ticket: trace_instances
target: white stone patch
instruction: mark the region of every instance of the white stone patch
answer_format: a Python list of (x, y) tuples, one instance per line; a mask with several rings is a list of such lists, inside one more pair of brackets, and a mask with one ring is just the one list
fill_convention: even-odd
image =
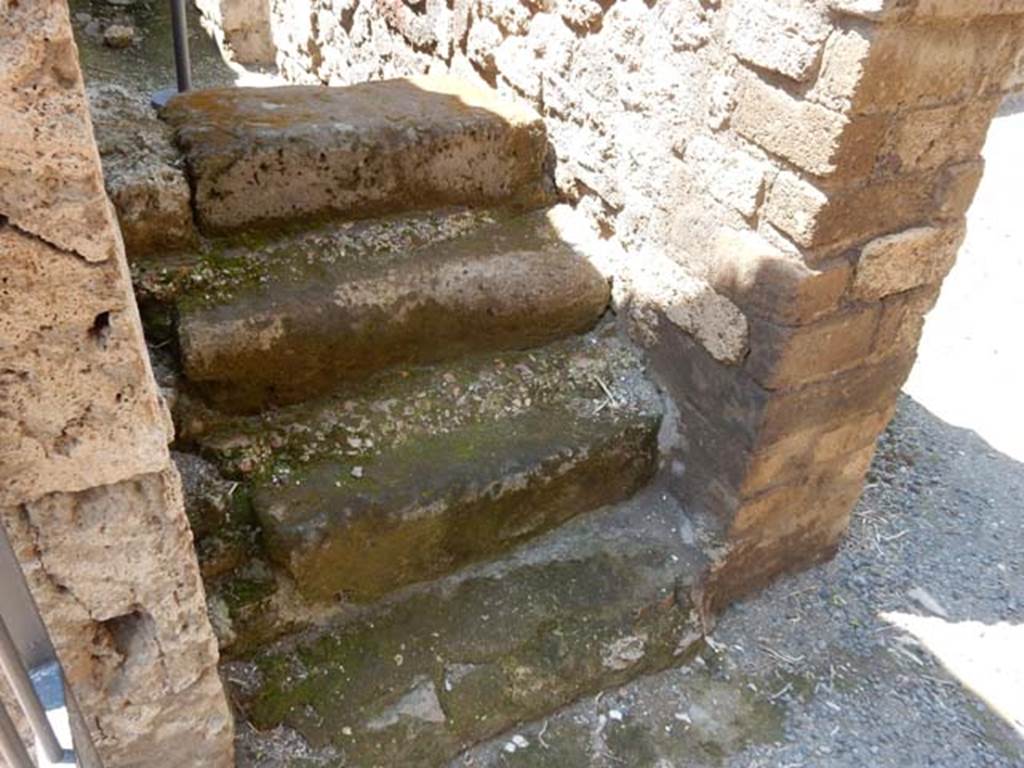
[(620, 671), (630, 668), (642, 659), (646, 648), (648, 636), (643, 634), (633, 635), (620, 638), (605, 646), (602, 651), (602, 663), (609, 670)]
[(441, 705), (433, 682), (424, 678), (418, 678), (411, 690), (404, 695), (394, 704), (366, 723), (367, 730), (380, 731), (394, 726), (404, 718), (429, 723), (440, 724), (446, 722), (446, 717)]

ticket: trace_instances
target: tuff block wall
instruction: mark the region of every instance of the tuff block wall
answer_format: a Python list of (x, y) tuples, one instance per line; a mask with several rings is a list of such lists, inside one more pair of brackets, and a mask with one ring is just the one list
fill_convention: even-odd
[(232, 720), (217, 671), (217, 646), (211, 629), (177, 474), (167, 452), (172, 429), (149, 367), (119, 231), (106, 195), (66, 3), (25, 0), (0, 4), (0, 516), (47, 626), (102, 762), (107, 766), (232, 766)]
[(727, 544), (708, 576), (705, 601), (712, 609), (781, 572), (828, 556), (845, 529), (879, 434), (891, 416), (897, 394), (912, 365), (923, 322), (964, 235), (964, 216), (982, 173), (980, 152), (989, 123), (1005, 93), (1024, 84), (1022, 0), (614, 0), (417, 0), (268, 0), (263, 35), (280, 70), (292, 81), (335, 84), (439, 70), (484, 80), (510, 97), (529, 100), (546, 119), (558, 192), (631, 253), (626, 271), (662, 282), (646, 298), (619, 294), (680, 412), (679, 493), (721, 526)]

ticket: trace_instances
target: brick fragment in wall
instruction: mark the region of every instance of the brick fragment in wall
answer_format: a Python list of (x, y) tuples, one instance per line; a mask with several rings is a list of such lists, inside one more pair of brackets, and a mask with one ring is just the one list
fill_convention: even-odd
[[(957, 173), (950, 170), (934, 173), (907, 175), (827, 192), (793, 173), (783, 172), (778, 175), (768, 195), (764, 210), (765, 219), (790, 237), (798, 245), (807, 248), (817, 248), (829, 245), (837, 247), (862, 241), (879, 233), (899, 230), (937, 218), (949, 218), (963, 204), (965, 212), (975, 187), (970, 186), (971, 178), (965, 169)], [(826, 255), (833, 250), (823, 250)], [(817, 257), (808, 255), (812, 261)]]
[(695, 185), (706, 190), (719, 201), (734, 208), (747, 218), (755, 214), (760, 201), (767, 168), (765, 164), (742, 150), (729, 147), (715, 139), (698, 135), (687, 143), (684, 159)]
[(168, 427), (144, 351), (142, 334), (123, 257), (93, 264), (9, 226), (0, 226), (0, 258), (4, 278), (0, 286), (0, 445), (0, 505), (20, 504), (56, 490), (75, 491), (160, 469), (168, 463)]
[(69, 683), (82, 710), (96, 746), (106, 765), (232, 765), (232, 720), (217, 673), (217, 647), (207, 621), (205, 600), (180, 494), (180, 482), (172, 464), (164, 471), (72, 494), (55, 493), (21, 506), (0, 508), (0, 520), (6, 528), (33, 595), (46, 621)]
[(712, 13), (697, 0), (679, 0), (675, 2), (659, 4), (656, 9), (659, 25), (670, 31), (672, 47), (680, 51), (696, 50), (707, 44), (712, 36)]
[(71, 31), (66, 4), (25, 2), (4, 4), (0, 9), (0, 90), (5, 94), (0, 103), (0, 215), (17, 227), (91, 263), (115, 258), (121, 247), (113, 211), (106, 196), (77, 59), (77, 50)]
[(902, 292), (926, 284), (940, 281), (952, 266), (965, 235), (965, 227), (963, 222), (942, 227), (918, 227), (872, 240), (862, 248), (856, 266), (851, 292), (855, 299), (863, 301), (876, 300), (888, 295)]
[(1001, 92), (1011, 72), (1024, 28), (1024, 17), (981, 17), (962, 24), (914, 24), (883, 26), (875, 33), (852, 99), (852, 107), (855, 112), (888, 112), (957, 103)]
[(938, 181), (933, 192), (934, 196), (935, 218), (944, 221), (954, 221), (965, 217), (979, 186), (984, 168), (984, 161), (980, 159), (949, 166), (938, 174)]
[(762, 386), (742, 367), (727, 365), (715, 360), (696, 342), (679, 329), (666, 327), (651, 351), (652, 365), (663, 385), (678, 403), (686, 402), (704, 417), (733, 449), (759, 450), (803, 430), (837, 425), (876, 411), (894, 401), (914, 362), (914, 351), (897, 350), (890, 356), (880, 358), (873, 356), (861, 366), (806, 385), (771, 391)]
[(816, 176), (834, 176), (838, 173), (845, 179), (870, 175), (886, 132), (887, 118), (874, 116), (851, 118), (818, 104), (795, 97), (780, 88), (770, 85), (757, 77), (749, 76), (744, 79), (737, 100), (737, 105), (731, 124), (741, 135), (788, 162)]
[(814, 74), (821, 47), (828, 33), (828, 20), (820, 3), (797, 0), (737, 0), (731, 6), (727, 23), (727, 36), (732, 51), (739, 59), (798, 81), (806, 81)]
[(876, 169), (877, 173), (896, 173), (935, 169), (948, 164), (971, 160), (980, 156), (991, 121), (1003, 97), (991, 97), (964, 104), (905, 112), (893, 117), (885, 142), (880, 150)]
[(780, 487), (740, 504), (733, 515), (736, 522), (727, 533), (728, 544), (706, 573), (702, 589), (703, 610), (712, 613), (722, 610), (727, 604), (765, 585), (782, 574), (806, 568), (831, 556), (848, 527), (851, 511), (861, 492), (865, 475), (875, 448), (869, 447), (856, 454), (819, 467), (800, 483)]
[[(699, 466), (702, 473), (713, 476), (719, 488), (710, 509), (719, 519), (728, 522), (740, 502), (781, 485), (800, 483), (814, 468), (859, 451), (874, 444), (894, 412), (895, 403), (880, 403), (875, 411), (857, 415), (845, 421), (826, 425), (816, 425), (797, 431), (769, 444), (750, 447), (734, 440), (730, 434), (719, 429), (714, 415), (706, 417), (686, 400), (679, 403), (680, 415), (680, 433), (687, 467), (692, 471)], [(690, 497), (697, 491), (691, 488)]]
[(923, 286), (901, 294), (888, 297), (882, 301), (882, 313), (875, 343), (875, 355), (880, 357), (905, 354), (916, 350), (924, 328), (926, 316), (938, 299), (940, 283)]
[(810, 268), (798, 255), (783, 252), (755, 232), (727, 228), (720, 231), (715, 239), (713, 259), (709, 279), (714, 290), (727, 296), (735, 302), (748, 314), (781, 324), (799, 325), (835, 311), (849, 283), (852, 268), (845, 259), (838, 259)]
[(771, 390), (799, 386), (863, 364), (872, 351), (882, 308), (877, 303), (845, 311), (808, 325), (800, 326), (783, 326), (763, 320), (752, 321), (750, 327), (750, 353), (745, 362), (746, 370), (756, 382)]
[(991, 15), (1017, 15), (1024, 14), (1024, 0), (972, 0), (968, 2), (961, 0), (918, 0), (914, 13), (916, 17), (925, 19), (958, 18), (966, 18)]

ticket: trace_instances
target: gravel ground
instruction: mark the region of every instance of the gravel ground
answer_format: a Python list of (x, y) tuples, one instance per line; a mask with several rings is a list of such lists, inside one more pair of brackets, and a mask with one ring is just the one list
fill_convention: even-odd
[(708, 649), (688, 667), (647, 678), (569, 709), (467, 753), (455, 766), (695, 768), (704, 765), (755, 768), (929, 766), (956, 768), (1024, 765), (1024, 419), (1019, 399), (1024, 380), (1019, 334), (1024, 325), (1024, 221), (1019, 214), (1019, 174), (1024, 158), (1024, 99), (1019, 99), (994, 124), (986, 149), (987, 171), (971, 214), (968, 240), (928, 322), (918, 362), (894, 420), (885, 433), (845, 545), (833, 562), (781, 582), (728, 612), (714, 632)]

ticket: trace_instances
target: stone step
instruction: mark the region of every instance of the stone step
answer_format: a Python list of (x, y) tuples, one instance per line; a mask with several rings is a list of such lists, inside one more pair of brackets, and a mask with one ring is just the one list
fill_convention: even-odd
[(226, 474), (246, 480), (268, 558), (288, 572), (299, 593), (308, 601), (368, 601), (409, 583), (440, 577), (465, 565), (501, 553), (581, 513), (625, 499), (645, 484), (656, 470), (662, 401), (645, 377), (636, 351), (606, 328), (597, 333), (532, 352), (464, 362), (447, 368), (400, 373), (383, 381), (370, 382), (361, 394), (344, 393), (255, 417), (220, 417), (201, 409), (179, 415), (182, 438), (216, 461)]
[(523, 722), (546, 716), (570, 702), (643, 675), (685, 662), (700, 644), (701, 630), (690, 595), (702, 566), (699, 535), (670, 496), (652, 488), (628, 502), (582, 517), (504, 558), (423, 587), (409, 589), (365, 612), (226, 665), (225, 672), (246, 719), (259, 730), (247, 732), (239, 744), (242, 762), (259, 753), (277, 753), (284, 765), (309, 760), (310, 764), (369, 767), (437, 768), (470, 746)]
[(609, 284), (590, 263), (556, 238), (542, 212), (506, 212), (456, 213), (385, 220), (292, 237), (266, 245), (210, 254), (196, 281), (177, 297), (177, 340), (186, 379), (222, 409), (238, 412), (300, 401), (336, 387), (340, 381), (362, 378), (375, 371), (396, 365), (436, 362), (483, 350), (533, 347), (592, 328), (609, 304)]
[(175, 97), (162, 112), (185, 155), (193, 189), (194, 207), (200, 228), (209, 235), (298, 220), (333, 218), (362, 218), (400, 211), (436, 208), (451, 205), (538, 204), (544, 200), (543, 167), (548, 144), (542, 119), (529, 108), (503, 100), (497, 94), (444, 75), (365, 83), (347, 87), (295, 86), (198, 90)]

